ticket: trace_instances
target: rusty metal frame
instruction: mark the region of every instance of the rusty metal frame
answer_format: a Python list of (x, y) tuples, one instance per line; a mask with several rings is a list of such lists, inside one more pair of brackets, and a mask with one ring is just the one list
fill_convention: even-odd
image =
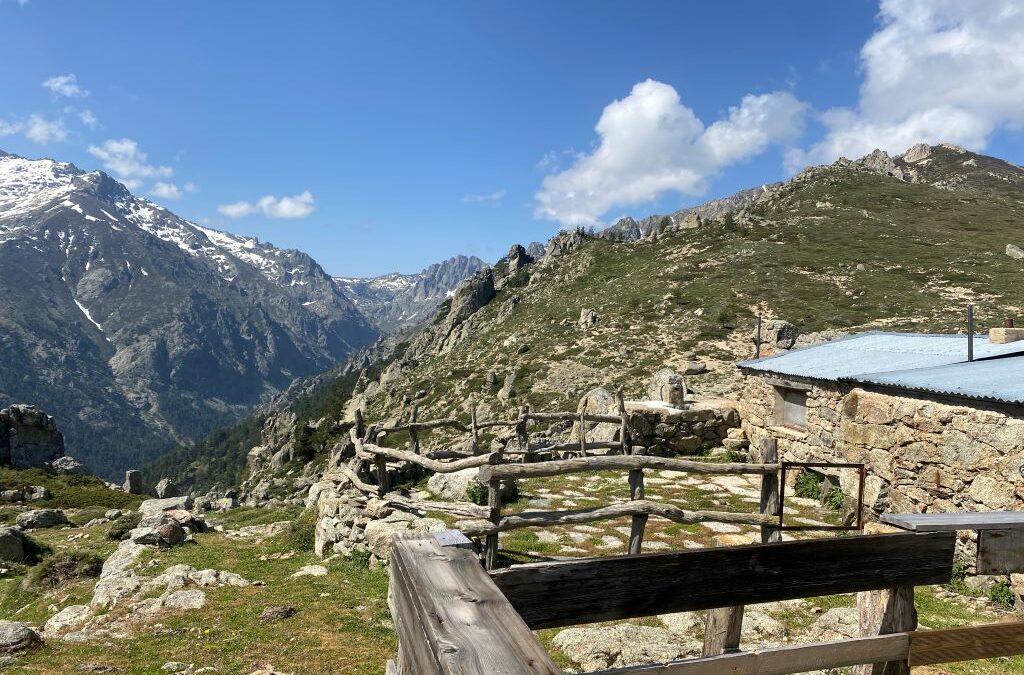
[[(780, 465), (778, 522), (777, 529), (781, 531), (807, 531), (811, 530), (824, 531), (859, 531), (863, 529), (864, 522), (863, 505), (867, 469), (865, 463), (792, 462), (782, 461)], [(794, 468), (803, 469), (812, 468), (857, 469), (859, 473), (859, 480), (856, 504), (856, 521), (854, 525), (829, 526), (825, 525), (794, 525), (788, 526), (784, 524), (786, 476), (787, 471)]]

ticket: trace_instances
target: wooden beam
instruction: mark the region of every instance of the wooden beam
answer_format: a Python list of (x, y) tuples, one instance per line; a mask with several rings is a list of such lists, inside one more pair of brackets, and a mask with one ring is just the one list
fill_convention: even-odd
[(895, 635), (855, 639), (838, 642), (815, 643), (784, 647), (756, 649), (752, 651), (652, 665), (637, 666), (598, 671), (589, 675), (781, 675), (790, 673), (814, 671), (849, 666), (877, 659), (891, 659), (906, 658), (909, 639), (906, 633)]
[[(781, 502), (780, 483), (778, 473), (764, 473), (762, 477), (760, 501), (760, 512), (764, 515), (778, 517)], [(761, 441), (762, 461), (765, 465), (776, 465), (778, 461), (777, 439), (770, 437), (766, 437)], [(778, 527), (768, 526), (761, 526), (761, 543), (777, 542), (782, 540), (782, 532)]]
[[(860, 638), (912, 631), (917, 628), (917, 616), (914, 597), (914, 587), (910, 584), (902, 584), (891, 588), (878, 590), (867, 590), (857, 593), (857, 603)], [(909, 675), (909, 666), (905, 658), (857, 665), (853, 670), (853, 675)]]
[(769, 518), (761, 515), (711, 511), (688, 511), (665, 503), (645, 500), (638, 500), (601, 507), (569, 511), (534, 511), (508, 515), (488, 525), (478, 524), (468, 524), (461, 529), (468, 536), (492, 535), (499, 532), (532, 527), (548, 527), (556, 525), (577, 524), (603, 520), (608, 520), (629, 516), (660, 516), (677, 523), (688, 524), (703, 522), (720, 522), (760, 526), (773, 521)]
[(432, 535), (396, 535), (391, 558), (391, 582), (392, 608), (399, 637), (401, 668), (402, 675), (562, 675), (543, 647), (481, 567), (472, 552), (463, 548), (441, 546)]
[(407, 451), (389, 448), (369, 443), (362, 443), (361, 451), (383, 457), (389, 457), (396, 460), (411, 462), (436, 473), (450, 473), (469, 468), (479, 467), (493, 461), (493, 454), (475, 456), (460, 460), (444, 462), (430, 459)]
[[(492, 478), (508, 479), (544, 477), (586, 471), (647, 469), (670, 470), (709, 475), (740, 474), (762, 475), (778, 473), (780, 464), (742, 463), (717, 463), (642, 455), (629, 455), (625, 456), (613, 456), (583, 457), (532, 464), (495, 464), (481, 467), (479, 479), (486, 482)], [(566, 444), (566, 449), (572, 449), (574, 444)]]
[(1010, 656), (1024, 653), (1024, 622), (1009, 622), (970, 627), (939, 630), (916, 631), (910, 634), (909, 664), (914, 666)]
[(945, 583), (951, 579), (955, 533), (875, 535), (726, 547), (670, 553), (526, 564), (492, 572), (492, 577), (531, 628), (543, 628), (631, 618), (861, 591), (904, 585), (927, 585)]

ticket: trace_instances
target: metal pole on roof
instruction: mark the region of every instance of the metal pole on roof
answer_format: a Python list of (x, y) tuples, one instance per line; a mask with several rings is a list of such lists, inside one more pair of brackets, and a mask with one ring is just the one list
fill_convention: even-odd
[(967, 361), (971, 363), (974, 359), (974, 309), (973, 304), (968, 304), (967, 313), (967, 330), (968, 334), (967, 353)]
[(755, 360), (760, 358), (761, 343), (762, 327), (762, 318), (761, 314), (758, 314), (757, 319), (757, 323), (755, 345)]

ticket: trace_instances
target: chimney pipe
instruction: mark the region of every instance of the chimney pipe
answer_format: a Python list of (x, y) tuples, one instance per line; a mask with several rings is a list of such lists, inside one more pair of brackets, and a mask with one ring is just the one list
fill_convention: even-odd
[(974, 359), (974, 309), (973, 304), (969, 304), (967, 310), (967, 330), (968, 334), (967, 355), (967, 361), (971, 363)]

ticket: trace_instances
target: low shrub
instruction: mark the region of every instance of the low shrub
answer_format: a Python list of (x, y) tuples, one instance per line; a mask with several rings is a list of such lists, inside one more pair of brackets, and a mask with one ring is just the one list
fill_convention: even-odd
[(799, 497), (813, 499), (821, 499), (823, 477), (811, 471), (803, 471), (797, 478), (794, 487), (794, 494)]
[(826, 507), (833, 511), (839, 511), (843, 509), (845, 502), (845, 495), (839, 486), (833, 486), (825, 497), (824, 502)]
[(118, 541), (122, 541), (126, 539), (130, 531), (138, 526), (141, 520), (141, 515), (137, 512), (133, 512), (129, 514), (124, 514), (115, 520), (107, 532), (107, 537), (112, 540)]
[(1015, 594), (1011, 585), (1005, 581), (1001, 581), (992, 585), (989, 589), (988, 595), (991, 600), (1004, 609), (1011, 610), (1014, 608)]
[(26, 534), (23, 538), (23, 546), (24, 558), (23, 563), (29, 565), (34, 565), (40, 562), (44, 557), (52, 552), (52, 548)]
[[(487, 506), (489, 489), (487, 485), (476, 481), (471, 481), (467, 488), (467, 496), (472, 503), (482, 506)], [(519, 499), (519, 486), (518, 481), (512, 480), (505, 483), (512, 485), (508, 489), (507, 494), (502, 496), (502, 504), (513, 503)]]
[(297, 551), (310, 552), (314, 550), (315, 532), (315, 517), (313, 509), (306, 510), (282, 532), (276, 538), (279, 545)]
[(35, 567), (31, 575), (31, 582), (39, 586), (56, 587), (73, 580), (99, 576), (103, 566), (104, 559), (95, 553), (84, 551), (65, 551), (47, 557)]

